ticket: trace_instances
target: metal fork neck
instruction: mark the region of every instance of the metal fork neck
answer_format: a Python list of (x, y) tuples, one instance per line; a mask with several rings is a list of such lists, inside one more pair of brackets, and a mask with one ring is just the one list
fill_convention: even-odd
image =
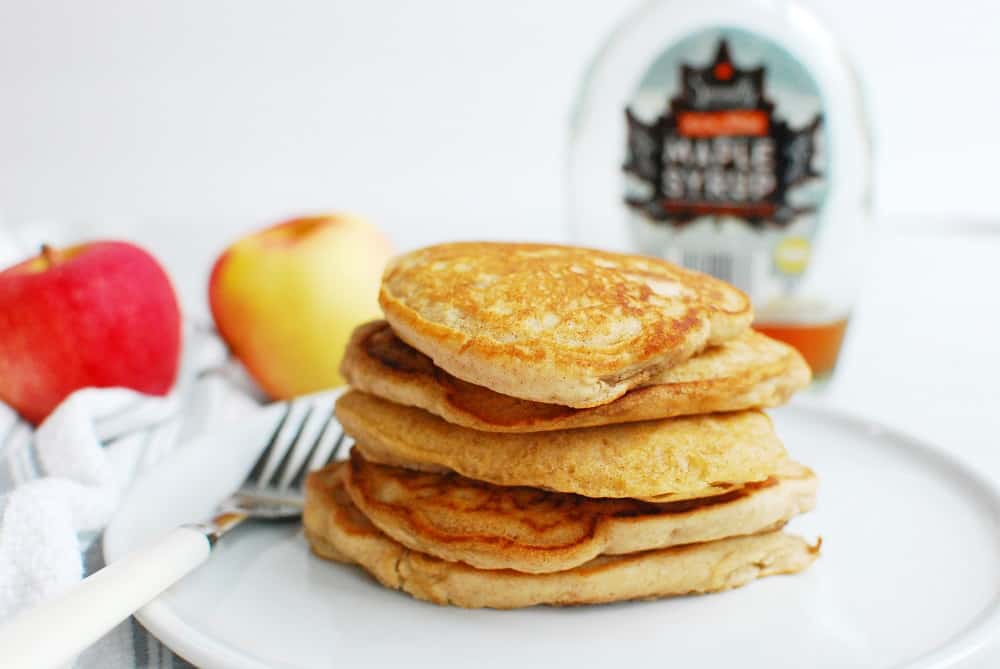
[(204, 523), (196, 523), (185, 525), (185, 526), (196, 530), (204, 534), (213, 548), (220, 538), (242, 522), (248, 518), (247, 514), (239, 512), (227, 511), (216, 516), (209, 521)]

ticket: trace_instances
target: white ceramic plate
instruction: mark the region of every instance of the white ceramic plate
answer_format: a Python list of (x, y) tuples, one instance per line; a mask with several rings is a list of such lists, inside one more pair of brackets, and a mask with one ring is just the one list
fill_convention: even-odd
[[(821, 480), (818, 510), (793, 522), (791, 530), (824, 539), (822, 557), (803, 575), (770, 577), (729, 593), (602, 606), (534, 609), (504, 612), (436, 607), (380, 587), (358, 569), (312, 557), (297, 525), (254, 525), (225, 538), (207, 564), (137, 614), (143, 624), (178, 653), (204, 669), (236, 667), (488, 666), (615, 667), (950, 667), (965, 659), (973, 666), (996, 666), (990, 639), (1000, 630), (1000, 495), (989, 483), (937, 450), (879, 426), (817, 408), (795, 405), (773, 412), (779, 433), (794, 457), (817, 470)], [(169, 527), (205, 516), (215, 502), (241, 479), (281, 411), (272, 407), (230, 431), (194, 441), (135, 487), (105, 535), (105, 554), (110, 562)]]

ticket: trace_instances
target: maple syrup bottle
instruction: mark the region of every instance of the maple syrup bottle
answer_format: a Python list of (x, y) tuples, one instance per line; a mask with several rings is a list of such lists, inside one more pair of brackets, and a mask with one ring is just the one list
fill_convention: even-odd
[(573, 111), (568, 169), (570, 223), (575, 240), (584, 245), (651, 254), (716, 276), (739, 286), (754, 299), (757, 329), (798, 347), (819, 379), (833, 371), (855, 297), (863, 264), (862, 235), (871, 214), (871, 159), (869, 126), (858, 81), (837, 42), (816, 16), (796, 2), (785, 0), (663, 0), (645, 5), (612, 32), (588, 70)]

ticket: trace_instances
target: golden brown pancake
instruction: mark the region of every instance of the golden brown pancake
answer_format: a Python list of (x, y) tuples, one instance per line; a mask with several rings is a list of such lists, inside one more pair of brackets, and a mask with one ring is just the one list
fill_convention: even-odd
[(524, 487), (503, 487), (477, 481), (452, 473), (427, 473), (370, 463), (355, 449), (345, 473), (345, 486), (355, 506), (385, 534), (410, 549), (450, 561), (463, 562), (479, 569), (512, 569), (533, 574), (569, 570), (602, 555), (626, 554), (779, 529), (792, 517), (814, 508), (817, 483), (812, 471), (789, 460), (777, 475), (733, 491), (701, 499), (656, 504), (632, 499), (597, 499)]
[(778, 406), (810, 382), (810, 369), (796, 349), (751, 330), (657, 375), (646, 387), (634, 389), (608, 404), (583, 410), (515, 398), (463, 381), (435, 366), (430, 359), (398, 338), (386, 321), (374, 321), (358, 327), (351, 337), (340, 371), (353, 387), (398, 403), (425, 409), (457, 425), (490, 432), (527, 432), (567, 429), (696, 414)]
[(712, 345), (722, 343), (743, 334), (753, 318), (748, 296), (723, 281), (653, 258), (554, 245), (469, 242), (428, 247), (396, 258), (385, 270), (379, 300), (386, 317), (398, 336), (457, 378), (513, 397), (580, 408), (608, 403)]
[(820, 545), (810, 546), (801, 538), (778, 531), (620, 556), (602, 556), (570, 570), (545, 574), (530, 574), (509, 570), (482, 570), (457, 562), (449, 562), (408, 549), (381, 532), (353, 505), (343, 485), (343, 465), (337, 465), (309, 475), (306, 485), (306, 502), (303, 518), (305, 533), (315, 553), (321, 557), (360, 565), (386, 587), (402, 590), (421, 600), (470, 608), (485, 607), (507, 609), (543, 604), (564, 605), (599, 603), (724, 590), (740, 586), (762, 576), (802, 571), (816, 559)]
[(452, 425), (426, 411), (393, 403), (352, 389), (337, 400), (336, 415), (346, 432), (357, 440), (357, 446), (366, 458), (378, 463), (436, 472), (452, 470), (467, 477), (500, 485), (537, 487), (591, 497), (657, 498), (661, 501), (701, 497), (728, 490), (735, 485), (766, 479), (786, 460), (786, 451), (774, 432), (770, 419), (758, 410), (684, 417), (539, 433), (489, 433)]

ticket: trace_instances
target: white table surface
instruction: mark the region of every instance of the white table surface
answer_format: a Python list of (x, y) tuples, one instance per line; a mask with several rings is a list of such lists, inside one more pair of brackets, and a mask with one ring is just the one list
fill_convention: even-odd
[(877, 234), (863, 293), (849, 327), (839, 369), (823, 398), (832, 405), (882, 421), (935, 444), (1000, 482), (1000, 260), (1000, 231), (976, 230), (954, 235), (889, 229)]
[[(1000, 483), (1000, 229), (972, 229), (955, 235), (918, 231), (904, 232), (892, 228), (878, 232), (864, 291), (851, 322), (838, 372), (825, 392), (818, 393), (821, 402), (878, 420), (936, 445)], [(992, 649), (962, 663), (962, 668), (1000, 667), (1000, 638)], [(928, 541), (934, 541), (934, 527), (927, 527)], [(872, 485), (878, 484), (879, 472), (872, 472)], [(922, 522), (919, 517), (900, 522)]]

